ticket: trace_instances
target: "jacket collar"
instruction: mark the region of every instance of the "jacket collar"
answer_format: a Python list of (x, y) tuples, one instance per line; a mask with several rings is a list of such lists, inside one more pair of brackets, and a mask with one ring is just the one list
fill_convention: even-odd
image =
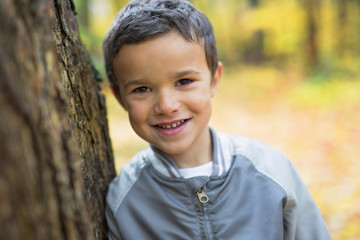
[[(213, 147), (213, 172), (211, 177), (217, 177), (226, 174), (230, 167), (233, 153), (233, 147), (231, 143), (226, 136), (222, 134), (218, 134), (211, 128), (209, 128), (211, 135)], [(149, 154), (151, 155), (150, 160), (155, 169), (163, 175), (173, 178), (182, 178), (180, 174), (177, 166), (174, 161), (163, 152), (159, 149), (152, 145), (150, 145)]]

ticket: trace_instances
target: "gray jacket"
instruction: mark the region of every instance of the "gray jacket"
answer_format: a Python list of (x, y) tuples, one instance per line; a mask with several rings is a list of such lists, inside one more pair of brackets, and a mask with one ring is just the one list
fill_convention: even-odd
[(213, 156), (213, 174), (209, 177), (202, 176), (185, 179), (181, 177), (175, 164), (156, 148), (151, 147), (137, 154), (122, 170), (119, 176), (114, 179), (110, 185), (107, 197), (106, 215), (109, 228), (109, 239), (141, 240), (152, 239), (160, 240), (183, 239), (265, 240), (277, 239), (322, 240), (331, 239), (319, 210), (304, 184), (289, 161), (279, 152), (257, 141), (241, 137), (218, 134), (211, 130), (214, 149)]

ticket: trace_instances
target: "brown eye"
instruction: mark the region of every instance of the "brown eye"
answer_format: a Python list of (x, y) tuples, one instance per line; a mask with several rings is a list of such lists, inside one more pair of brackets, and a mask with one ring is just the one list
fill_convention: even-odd
[(176, 86), (180, 86), (187, 85), (193, 82), (193, 80), (187, 79), (181, 79), (177, 82)]
[(152, 90), (150, 88), (143, 86), (141, 87), (139, 87), (133, 90), (134, 93), (144, 93), (149, 92)]

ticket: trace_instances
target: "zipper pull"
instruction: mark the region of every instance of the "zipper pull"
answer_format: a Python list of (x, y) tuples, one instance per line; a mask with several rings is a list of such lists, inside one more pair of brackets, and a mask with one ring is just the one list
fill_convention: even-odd
[(200, 203), (204, 204), (208, 202), (209, 200), (209, 198), (204, 191), (200, 188), (197, 193), (198, 198), (200, 202)]

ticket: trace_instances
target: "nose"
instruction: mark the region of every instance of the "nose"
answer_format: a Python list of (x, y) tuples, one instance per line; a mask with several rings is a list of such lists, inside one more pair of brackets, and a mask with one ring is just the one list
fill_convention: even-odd
[(160, 115), (169, 115), (178, 111), (180, 107), (180, 103), (177, 98), (177, 95), (174, 93), (170, 91), (163, 90), (157, 94), (155, 102), (154, 109), (155, 114)]

